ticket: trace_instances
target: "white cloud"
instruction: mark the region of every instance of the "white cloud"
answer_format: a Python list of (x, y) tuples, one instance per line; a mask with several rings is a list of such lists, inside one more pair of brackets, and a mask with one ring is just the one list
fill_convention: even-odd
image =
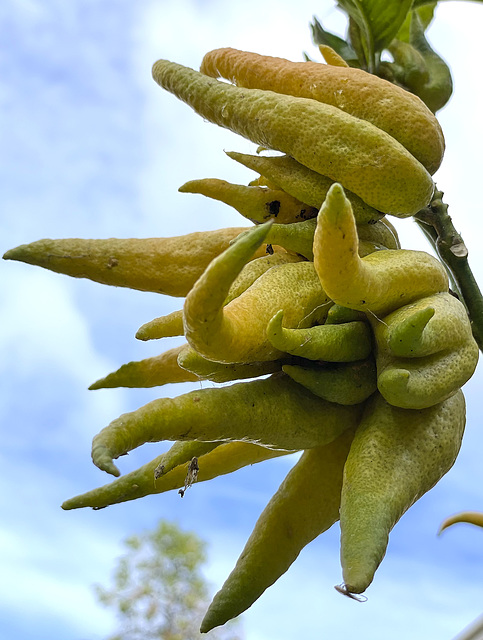
[[(300, 60), (303, 49), (318, 57), (309, 40), (308, 22), (314, 12), (332, 29), (343, 33), (342, 19), (331, 2), (272, 0), (239, 3), (174, 0), (93, 4), (86, 15), (83, 3), (47, 2), (9, 2), (17, 45), (10, 73), (7, 142), (0, 180), (5, 199), (3, 248), (42, 236), (171, 235), (207, 228), (245, 224), (236, 214), (200, 197), (178, 194), (177, 187), (190, 178), (215, 176), (241, 182), (250, 175), (224, 156), (223, 148), (250, 152), (254, 146), (206, 122), (154, 84), (150, 76), (151, 62), (162, 56), (196, 67), (206, 50), (227, 45)], [(15, 616), (30, 617), (33, 628), (47, 618), (58, 621), (57, 637), (100, 637), (109, 627), (109, 615), (95, 607), (89, 584), (106, 581), (125, 534), (153, 525), (160, 516), (176, 518), (211, 541), (210, 579), (220, 585), (231, 569), (257, 516), (289, 467), (283, 458), (194, 489), (183, 501), (174, 496), (160, 496), (98, 512), (63, 513), (57, 505), (68, 496), (109, 480), (89, 463), (89, 440), (112, 418), (158, 395), (177, 394), (177, 388), (139, 392), (86, 393), (86, 385), (129, 359), (139, 359), (166, 345), (138, 345), (131, 336), (140, 324), (181, 302), (83, 283), (17, 264), (3, 264), (1, 354), (2, 410), (9, 449), (3, 453), (2, 471), (10, 489), (1, 493), (3, 524), (0, 541), (6, 558), (3, 600)], [(399, 523), (365, 605), (348, 601), (332, 589), (340, 579), (337, 529), (307, 548), (286, 576), (246, 614), (247, 640), (335, 637), (384, 638), (449, 638), (478, 614), (481, 589), (480, 530), (456, 528), (437, 541), (433, 536), (441, 517), (461, 508), (481, 508), (481, 437), (479, 429), (481, 370), (467, 386), (469, 424), (460, 459), (446, 479)], [(436, 178), (445, 191), (457, 228), (463, 231), (477, 278), (483, 282), (483, 261), (479, 247), (483, 223), (478, 208), (479, 165), (476, 160), (483, 133), (480, 110), (482, 89), (476, 75), (483, 6), (468, 2), (441, 3), (431, 35), (435, 48), (451, 61), (455, 76), (455, 97), (440, 115), (447, 138), (447, 157)], [(404, 246), (425, 249), (425, 242), (409, 220), (400, 223)], [(123, 469), (155, 455), (153, 446), (122, 461)], [(29, 60), (36, 62), (27, 75), (21, 74)]]

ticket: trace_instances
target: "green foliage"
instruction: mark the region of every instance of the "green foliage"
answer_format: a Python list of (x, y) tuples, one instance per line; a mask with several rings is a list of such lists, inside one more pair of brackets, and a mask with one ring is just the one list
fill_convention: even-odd
[[(120, 630), (108, 640), (195, 640), (202, 637), (198, 630), (200, 622), (210, 601), (208, 586), (201, 572), (201, 566), (206, 560), (206, 544), (195, 534), (181, 531), (176, 525), (163, 520), (155, 530), (140, 535), (127, 538), (124, 542), (127, 551), (119, 560), (113, 576), (113, 584), (109, 589), (96, 585), (96, 594), (101, 604), (114, 609), (120, 622)], [(239, 636), (228, 628), (211, 633), (208, 637), (214, 640), (240, 640)]]
[[(408, 27), (408, 34), (405, 29), (402, 34), (398, 34), (399, 40), (395, 40), (389, 48), (394, 57), (393, 72), (395, 77), (408, 89), (420, 97), (434, 113), (445, 105), (451, 97), (453, 85), (450, 69), (443, 59), (433, 50), (425, 36), (425, 31), (432, 19), (435, 3), (411, 12)], [(405, 54), (401, 57), (400, 53), (405, 50)], [(413, 64), (416, 58), (418, 64)]]
[(411, 7), (413, 0), (339, 0), (340, 7), (345, 11), (358, 27), (367, 69), (374, 73), (376, 62), (376, 54), (389, 45), (396, 35), (403, 23)]
[(350, 44), (338, 36), (324, 29), (322, 25), (316, 17), (314, 17), (311, 26), (313, 40), (315, 44), (329, 46), (333, 49), (345, 60), (352, 66), (358, 66), (359, 64), (356, 52)]
[[(449, 67), (433, 49), (424, 35), (432, 20), (438, 2), (434, 0), (338, 0), (338, 6), (348, 15), (348, 26), (346, 40), (326, 30), (316, 17), (311, 25), (314, 43), (331, 46), (351, 67), (359, 67), (397, 84), (420, 97), (433, 112), (442, 108), (450, 98), (453, 86)], [(386, 51), (390, 52), (393, 62), (383, 61), (382, 54)]]
[(428, 28), (433, 19), (435, 9), (437, 5), (437, 1), (433, 1), (416, 8), (416, 2), (413, 6), (413, 10), (408, 13), (404, 21), (397, 34), (396, 39), (405, 42), (410, 42), (410, 26), (413, 15), (417, 14), (421, 22), (424, 31)]

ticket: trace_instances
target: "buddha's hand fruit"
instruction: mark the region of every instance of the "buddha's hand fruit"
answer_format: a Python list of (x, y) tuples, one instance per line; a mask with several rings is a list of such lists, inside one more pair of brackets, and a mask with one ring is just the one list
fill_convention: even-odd
[(166, 440), (241, 441), (256, 443), (270, 448), (292, 450), (307, 449), (329, 443), (346, 430), (358, 424), (362, 409), (361, 405), (345, 406), (328, 402), (314, 395), (283, 374), (275, 374), (266, 379), (252, 381), (219, 388), (208, 388), (192, 392), (173, 398), (163, 398), (153, 401), (133, 412), (122, 415), (99, 433), (93, 440), (92, 458), (96, 466), (117, 477), (120, 472), (113, 463), (114, 459), (148, 442), (157, 442)]
[[(227, 155), (259, 174), (248, 187), (215, 179), (188, 181), (179, 191), (199, 193), (232, 205), (255, 225), (190, 234), (176, 238), (40, 241), (11, 250), (4, 256), (107, 284), (185, 297), (183, 308), (144, 324), (136, 334), (142, 341), (184, 335), (187, 343), (156, 356), (128, 363), (90, 387), (147, 387), (177, 382), (207, 380), (216, 383), (252, 378), (227, 386), (197, 389), (173, 398), (160, 398), (114, 420), (93, 439), (92, 460), (101, 470), (119, 476), (114, 460), (145, 443), (174, 442), (170, 450), (122, 478), (66, 501), (62, 508), (102, 507), (172, 489), (183, 494), (189, 486), (277, 456), (304, 451), (263, 512), (231, 575), (214, 599), (201, 626), (204, 633), (243, 612), (290, 567), (302, 548), (341, 517), (342, 592), (355, 595), (367, 589), (386, 551), (389, 533), (405, 511), (449, 470), (458, 454), (465, 423), (465, 402), (460, 388), (473, 373), (479, 355), (464, 306), (450, 295), (447, 272), (439, 260), (424, 252), (401, 249), (396, 231), (384, 214), (406, 217), (429, 205), (434, 192), (432, 175), (441, 162), (445, 143), (437, 119), (417, 97), (359, 69), (350, 68), (327, 46), (322, 51), (330, 65), (294, 62), (227, 49), (207, 53), (199, 72), (162, 59), (152, 67), (156, 82), (195, 109), (203, 118), (239, 134), (266, 149), (286, 154), (256, 156), (231, 152)], [(480, 513), (450, 517), (442, 528), (462, 520), (483, 525)], [(208, 76), (229, 78), (236, 87)]]
[(289, 473), (262, 513), (237, 562), (236, 566), (221, 589), (215, 596), (202, 622), (201, 631), (206, 632), (237, 616), (251, 606), (290, 566), (308, 543), (329, 528), (338, 520), (343, 469), (354, 431), (349, 430), (330, 444), (306, 451)]
[(378, 373), (378, 389), (385, 399), (393, 405), (410, 409), (421, 409), (441, 402), (453, 394), (471, 378), (477, 365), (480, 350), (473, 337), (471, 326), (464, 306), (458, 299), (448, 293), (443, 292), (417, 301), (399, 308), (381, 320), (372, 317), (376, 347), (376, 357)]
[(270, 222), (255, 227), (212, 262), (187, 296), (184, 307), (184, 318), (185, 336), (192, 347), (207, 359), (225, 363), (262, 361), (279, 359), (284, 353), (272, 346), (266, 335), (266, 327), (273, 315), (281, 309), (285, 309), (287, 322), (290, 327), (309, 326), (323, 319), (331, 302), (323, 290), (311, 262), (301, 262), (282, 264), (266, 271), (244, 292), (224, 307), (224, 302), (233, 282), (253, 253), (264, 240), (269, 230)]
[[(334, 181), (327, 177), (308, 168), (290, 156), (267, 156), (259, 155), (255, 156), (236, 152), (226, 152), (229, 157), (271, 180), (287, 193), (301, 201), (319, 210), (328, 192)], [(372, 223), (381, 218), (382, 213), (369, 206), (358, 196), (346, 189), (346, 194), (351, 203), (357, 223)]]
[[(23, 262), (75, 277), (86, 278), (104, 284), (164, 294), (179, 297), (184, 297), (212, 260), (229, 246), (229, 242), (248, 227), (237, 227), (212, 231), (196, 232), (180, 236), (164, 238), (126, 239), (78, 239), (40, 240), (27, 245), (22, 245), (7, 252), (4, 258)], [(250, 258), (264, 256), (267, 247), (262, 246)]]
[(448, 291), (448, 277), (442, 264), (434, 257), (424, 252), (399, 249), (375, 252), (360, 259), (358, 252), (358, 237), (356, 225), (349, 200), (345, 196), (343, 188), (340, 184), (334, 184), (330, 189), (318, 216), (318, 221), (314, 239), (314, 265), (323, 288), (331, 299), (342, 306), (362, 311), (379, 317), (410, 302), (438, 292)]
[(433, 174), (439, 166), (444, 152), (444, 140), (440, 125), (432, 113), (420, 99), (411, 93), (376, 76), (356, 68), (320, 64), (315, 62), (292, 62), (286, 59), (260, 55), (228, 48), (211, 51), (204, 56), (200, 71), (210, 76), (226, 78), (240, 87), (266, 90), (298, 97), (309, 98), (337, 108), (357, 118), (371, 123), (397, 140)]
[(371, 123), (351, 115), (336, 107), (307, 98), (295, 97), (264, 90), (240, 88), (221, 82), (188, 68), (166, 60), (158, 60), (153, 67), (153, 76), (158, 84), (188, 104), (207, 120), (229, 129), (260, 145), (286, 153), (308, 168), (341, 183), (359, 196), (368, 204), (381, 212), (404, 216), (412, 215), (428, 204), (434, 191), (434, 185), (430, 175), (421, 163), (397, 140)]
[(281, 189), (269, 188), (258, 186), (249, 186), (233, 184), (217, 179), (191, 180), (178, 189), (183, 193), (197, 193), (225, 203), (233, 207), (243, 216), (253, 222), (261, 223), (273, 218), (282, 223), (295, 222), (312, 218), (317, 215), (317, 209), (302, 202)]
[(316, 395), (329, 401), (341, 404), (359, 404), (368, 399), (377, 390), (376, 366), (372, 357), (365, 360), (347, 363), (319, 363), (315, 366), (296, 364), (282, 364), (282, 370), (294, 380)]
[(392, 407), (377, 393), (369, 402), (355, 436), (345, 465), (340, 514), (341, 532), (341, 558), (345, 592), (361, 594), (369, 585), (386, 551), (389, 533), (400, 518), (410, 506), (437, 483), (452, 466), (459, 451), (465, 425), (465, 402), (462, 392), (458, 391), (452, 397), (430, 408), (417, 411)]
[(170, 470), (156, 477), (156, 470), (165, 465), (167, 459), (175, 446), (180, 451), (180, 447), (184, 447), (187, 454), (184, 461), (186, 463), (193, 454), (193, 444), (198, 446), (198, 463), (199, 469), (197, 482), (203, 482), (225, 474), (231, 473), (245, 466), (257, 463), (294, 452), (287, 450), (276, 450), (244, 442), (210, 443), (185, 441), (174, 443), (172, 447), (166, 454), (162, 454), (138, 469), (127, 474), (110, 483), (69, 499), (63, 503), (62, 508), (66, 510), (88, 507), (99, 509), (118, 503), (137, 499), (150, 495), (179, 489), (183, 487), (186, 475), (186, 464), (181, 463)]
[(317, 360), (329, 362), (351, 362), (367, 358), (372, 350), (372, 337), (370, 328), (367, 322), (358, 321), (339, 324), (327, 324), (317, 325), (310, 328), (291, 329), (283, 327), (283, 311), (279, 311), (270, 321), (267, 327), (267, 336), (271, 344), (281, 351), (310, 360)]

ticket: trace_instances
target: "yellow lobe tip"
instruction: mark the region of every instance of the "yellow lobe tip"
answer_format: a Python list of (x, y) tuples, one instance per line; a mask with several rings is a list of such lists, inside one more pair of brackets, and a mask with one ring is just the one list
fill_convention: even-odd
[(216, 627), (224, 623), (218, 621), (214, 620), (212, 615), (210, 615), (210, 608), (207, 612), (204, 618), (201, 623), (200, 628), (200, 633), (207, 633)]
[(10, 249), (3, 254), (2, 258), (5, 260), (9, 260), (24, 261), (24, 250), (26, 245), (21, 245), (17, 247)]
[(196, 180), (192, 180), (185, 183), (178, 188), (178, 192), (183, 193), (199, 193), (199, 188), (196, 187), (198, 186), (200, 181)]
[(283, 309), (280, 309), (271, 319), (269, 322), (269, 326), (274, 330), (275, 330), (283, 325), (282, 324), (284, 313)]
[(352, 208), (343, 188), (339, 183), (334, 183), (330, 188), (318, 215), (328, 222), (335, 224), (348, 215), (348, 214), (353, 217)]
[(330, 199), (338, 198), (345, 202), (347, 200), (343, 186), (339, 183), (335, 182), (329, 189), (326, 197)]
[(94, 445), (91, 453), (93, 462), (99, 469), (107, 473), (116, 477), (119, 477), (121, 474), (117, 466), (113, 463), (112, 456), (107, 448), (103, 445)]
[(169, 61), (162, 59), (158, 59), (160, 60), (155, 61), (153, 65), (152, 66), (152, 76), (155, 81), (158, 82), (157, 75), (158, 77), (158, 70), (162, 69), (168, 62)]

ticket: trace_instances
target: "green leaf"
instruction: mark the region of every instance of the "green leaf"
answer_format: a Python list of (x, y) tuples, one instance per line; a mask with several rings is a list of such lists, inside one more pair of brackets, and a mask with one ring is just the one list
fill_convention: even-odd
[[(433, 4), (433, 0), (414, 0), (413, 8), (418, 8), (429, 4)], [(471, 0), (471, 1), (479, 3), (483, 3), (483, 0)]]
[(434, 5), (438, 3), (433, 1), (435, 0), (414, 0), (413, 7), (413, 9), (429, 5)]
[(437, 5), (437, 1), (432, 1), (416, 8), (417, 0), (414, 1), (413, 10), (408, 13), (404, 22), (396, 36), (397, 39), (406, 42), (410, 42), (410, 34), (409, 36), (411, 19), (412, 14), (417, 13), (424, 30), (426, 30), (432, 21), (434, 16), (434, 11)]
[(413, 0), (338, 0), (339, 6), (358, 24), (369, 70), (374, 65), (376, 54), (382, 51), (395, 37), (402, 25), (413, 3)]
[(418, 50), (424, 59), (429, 75), (428, 81), (421, 86), (415, 88), (415, 92), (426, 104), (434, 113), (443, 107), (449, 100), (452, 94), (453, 88), (453, 83), (449, 67), (443, 59), (434, 51), (425, 37), (424, 26), (419, 17), (417, 11), (413, 13), (410, 28), (410, 42), (413, 47)]
[(357, 60), (357, 55), (351, 45), (338, 36), (324, 29), (319, 20), (314, 15), (313, 21), (310, 25), (312, 32), (312, 38), (315, 45), (325, 45), (329, 46), (333, 49), (345, 60), (349, 63)]
[(364, 62), (363, 66), (372, 74), (375, 70), (375, 52), (373, 31), (368, 17), (365, 5), (369, 0), (339, 0), (338, 5), (349, 15), (350, 21), (349, 28), (349, 32), (352, 44), (358, 53), (360, 60)]
[(364, 46), (361, 30), (358, 25), (354, 19), (350, 17), (349, 19), (348, 36), (350, 40), (351, 44), (355, 51), (357, 55), (359, 62), (361, 68), (368, 69), (367, 50)]

